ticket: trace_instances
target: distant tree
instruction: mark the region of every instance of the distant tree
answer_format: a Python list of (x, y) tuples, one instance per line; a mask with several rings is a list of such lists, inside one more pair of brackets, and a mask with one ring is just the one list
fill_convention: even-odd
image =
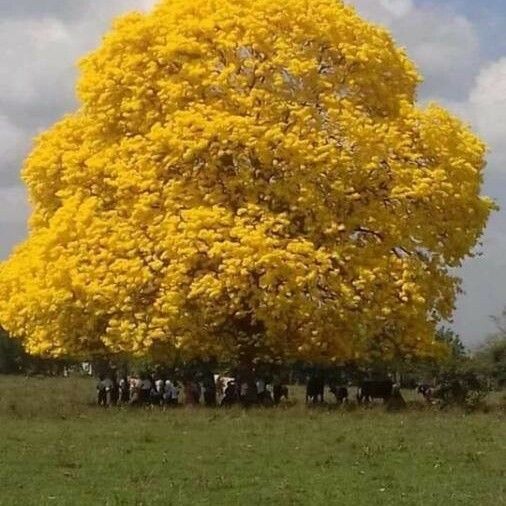
[(445, 327), (441, 327), (436, 333), (436, 340), (441, 343), (442, 343), (448, 348), (450, 360), (455, 359), (460, 359), (466, 356), (467, 352), (466, 348), (461, 339), (459, 335), (451, 329)]
[(506, 309), (504, 309), (500, 315), (492, 318), (496, 325), (497, 329), (496, 333), (491, 335), (487, 340), (485, 344), (478, 349), (474, 356), (475, 359), (495, 383), (498, 387), (502, 387), (506, 386)]
[(477, 361), (498, 387), (506, 387), (506, 335), (494, 335), (488, 339), (486, 343), (476, 352), (475, 357)]
[(506, 336), (506, 306), (502, 311), (500, 315), (491, 317), (492, 321), (495, 323), (497, 330), (495, 334), (494, 335)]
[(403, 381), (407, 384), (415, 384), (419, 382), (436, 382), (443, 376), (464, 367), (464, 363), (470, 359), (466, 349), (459, 335), (451, 329), (446, 327), (440, 327), (436, 332), (433, 339), (444, 348), (445, 352), (443, 356), (437, 357), (414, 357), (410, 360), (400, 359), (390, 366), (390, 368), (399, 372), (403, 376)]

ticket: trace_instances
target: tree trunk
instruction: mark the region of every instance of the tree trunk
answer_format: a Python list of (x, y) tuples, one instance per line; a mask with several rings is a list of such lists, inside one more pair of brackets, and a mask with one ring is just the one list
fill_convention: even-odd
[(250, 342), (252, 337), (259, 339), (265, 334), (265, 327), (261, 321), (253, 321), (251, 314), (234, 321), (234, 327), (238, 333), (237, 340), (238, 338), (239, 364), (237, 374), (240, 401), (246, 406), (252, 405), (258, 403), (258, 395), (256, 383), (255, 358), (258, 354), (260, 350)]
[(248, 407), (257, 403), (258, 402), (258, 398), (256, 382), (255, 369), (253, 363), (249, 362), (243, 362), (240, 366), (238, 372), (238, 381), (240, 398), (243, 405)]

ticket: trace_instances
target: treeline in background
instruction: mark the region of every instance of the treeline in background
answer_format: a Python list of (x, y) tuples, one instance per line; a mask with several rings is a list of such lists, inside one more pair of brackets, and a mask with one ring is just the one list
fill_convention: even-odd
[[(468, 350), (463, 344), (459, 336), (449, 329), (443, 328), (438, 331), (437, 338), (449, 346), (450, 352), (447, 358), (441, 361), (427, 360), (401, 360), (391, 363), (372, 363), (360, 366), (348, 364), (337, 367), (318, 367), (313, 364), (299, 363), (286, 364), (281, 368), (288, 382), (293, 383), (301, 383), (317, 369), (322, 369), (337, 382), (351, 383), (365, 376), (392, 374), (403, 387), (410, 388), (423, 382), (436, 384), (442, 377), (450, 375), (476, 377), (490, 390), (498, 390), (506, 387), (506, 329), (497, 318), (498, 331), (487, 339), (485, 343), (475, 350)], [(55, 376), (64, 375), (70, 372), (85, 374), (93, 372), (98, 373), (110, 364), (109, 360), (90, 362), (91, 367), (82, 366), (82, 363), (67, 359), (51, 359), (29, 356), (19, 342), (0, 329), (0, 374), (14, 374)], [(145, 360), (122, 360), (121, 367), (140, 372), (153, 370), (165, 365), (151, 363)], [(171, 364), (172, 368), (187, 369), (198, 369), (198, 364)], [(226, 364), (213, 364), (219, 372), (233, 369)]]

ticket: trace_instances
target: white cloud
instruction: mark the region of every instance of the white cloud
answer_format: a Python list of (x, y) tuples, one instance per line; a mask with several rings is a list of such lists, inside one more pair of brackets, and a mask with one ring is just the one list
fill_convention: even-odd
[(0, 187), (0, 258), (7, 256), (14, 245), (17, 244), (25, 238), (27, 229), (27, 222), (29, 213), (29, 209), (26, 197), (25, 190), (22, 186), (9, 186), (5, 187)]
[(13, 116), (12, 120), (33, 130), (45, 126), (54, 121), (57, 116), (70, 109), (74, 103), (74, 84), (76, 76), (76, 60), (98, 45), (102, 35), (107, 29), (113, 17), (134, 7), (145, 7), (152, 2), (131, 0), (87, 1), (87, 9), (81, 8), (81, 17), (67, 19), (58, 16), (68, 12), (64, 9), (57, 11), (51, 3), (46, 15), (43, 15), (41, 5), (47, 3), (47, 0), (37, 0), (37, 12), (41, 12), (39, 18), (3, 17), (0, 26), (0, 112)]
[(119, 0), (78, 2), (67, 0), (47, 0), (7, 2), (0, 1), (0, 146), (0, 185), (11, 184), (18, 179), (19, 168), (30, 144), (30, 139), (39, 131), (46, 128), (75, 106), (74, 86), (77, 75), (75, 62), (86, 53), (96, 47), (114, 16), (134, 8), (146, 8), (153, 4), (153, 0)]
[(22, 186), (13, 186), (7, 187), (0, 188), (0, 224), (11, 223), (16, 223), (25, 224), (28, 214), (28, 207), (25, 190)]
[(477, 127), (490, 145), (493, 152), (502, 160), (506, 161), (506, 56), (499, 60), (483, 68), (478, 77), (475, 86), (470, 95), (469, 104)]
[(23, 240), (26, 234), (26, 225), (29, 213), (27, 201), (24, 188), (20, 186), (0, 187), (0, 258), (6, 256), (10, 251), (13, 246)]
[(8, 114), (12, 121), (22, 125), (35, 125), (46, 122), (47, 113), (52, 109), (59, 109), (69, 105), (69, 100), (72, 96), (72, 63), (74, 42), (70, 29), (58, 20), (51, 19), (23, 21), (18, 19), (11, 21), (1, 21), (0, 26), (0, 105), (4, 114)]
[[(466, 99), (461, 101), (443, 100), (444, 105), (449, 108), (452, 112), (467, 121), (476, 132), (485, 140), (489, 148), (489, 177), (492, 171), (506, 174), (504, 165), (506, 158), (506, 56), (496, 61), (486, 63), (482, 66)], [(430, 97), (437, 101), (439, 97)], [(502, 190), (502, 188), (491, 188), (495, 190)]]
[(373, 21), (381, 23), (390, 29), (398, 43), (407, 48), (409, 56), (415, 61), (425, 79), (422, 89), (422, 96), (434, 96), (450, 98), (462, 98), (466, 95), (475, 77), (480, 64), (480, 56), (479, 37), (473, 24), (464, 16), (455, 14), (442, 6), (433, 4), (429, 6), (418, 6), (411, 0), (355, 0), (350, 2), (362, 14)]
[[(461, 272), (465, 294), (459, 298), (457, 311), (455, 317), (455, 328), (471, 343), (483, 338), (486, 333), (496, 330), (489, 316), (499, 314), (506, 303), (506, 220), (503, 212), (493, 214), (483, 238), (482, 257), (466, 261)], [(477, 132), (482, 136), (489, 146), (488, 167), (485, 174), (484, 192), (492, 197), (504, 208), (506, 199), (506, 56), (496, 61), (487, 63), (483, 65), (466, 100), (458, 102), (447, 101), (445, 105), (458, 115), (466, 119)]]
[(23, 159), (30, 148), (32, 138), (39, 131), (46, 128), (75, 106), (74, 89), (76, 74), (75, 61), (98, 45), (102, 35), (116, 15), (132, 9), (145, 9), (153, 4), (154, 0), (88, 0), (84, 2), (73, 0), (0, 0), (0, 258), (6, 256), (13, 245), (25, 237), (28, 208), (24, 189), (19, 184), (19, 174)]
[(18, 162), (20, 154), (25, 153), (29, 142), (23, 130), (12, 124), (6, 116), (0, 116), (0, 177), (5, 181), (13, 180), (17, 179), (18, 174), (11, 169)]
[(34, 19), (40, 19), (46, 17), (58, 17), (64, 19), (71, 19), (82, 14), (82, 12), (86, 10), (85, 6), (85, 2), (81, 2), (74, 0), (18, 0), (14, 1), (10, 0), (0, 0), (0, 11), (2, 14), (2, 18)]
[[(488, 334), (496, 330), (490, 316), (499, 314), (506, 305), (506, 249), (506, 221), (501, 213), (493, 215), (483, 239), (482, 256), (470, 259), (465, 262), (460, 274), (463, 280), (463, 286), (464, 294), (459, 297), (457, 308), (454, 319), (455, 323), (454, 327), (463, 337), (466, 343), (472, 344), (480, 341)], [(501, 185), (506, 189), (506, 177), (500, 177), (490, 180), (491, 185)], [(503, 193), (503, 202), (506, 193)]]
[(379, 3), (396, 18), (402, 17), (411, 12), (414, 8), (414, 4), (412, 0), (380, 0)]

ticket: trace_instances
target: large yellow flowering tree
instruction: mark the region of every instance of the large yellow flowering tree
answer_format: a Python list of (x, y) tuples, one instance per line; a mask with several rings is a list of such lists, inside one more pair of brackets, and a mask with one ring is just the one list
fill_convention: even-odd
[(234, 359), (246, 363), (294, 358), (335, 361), (433, 355), (438, 350), (433, 338), (436, 322), (451, 315), (459, 282), (451, 273), (474, 248), (494, 204), (480, 195), (485, 146), (457, 119), (435, 104), (423, 109), (414, 104), (419, 76), (414, 66), (385, 30), (366, 22), (339, 0), (164, 0), (150, 14), (132, 13), (118, 20), (100, 48), (80, 62), (79, 109), (39, 137), (23, 171), (33, 207), (30, 237), (0, 269), (0, 324), (22, 340), (29, 352), (56, 356), (124, 353), (137, 356)]

